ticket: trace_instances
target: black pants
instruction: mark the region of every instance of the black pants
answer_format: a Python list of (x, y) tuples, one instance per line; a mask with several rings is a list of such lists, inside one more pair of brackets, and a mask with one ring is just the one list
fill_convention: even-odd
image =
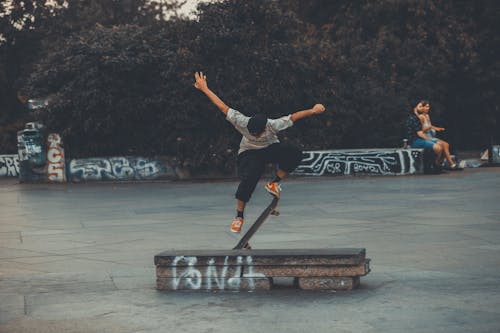
[(298, 166), (302, 159), (302, 152), (297, 148), (291, 145), (279, 143), (276, 143), (262, 149), (252, 150), (248, 150), (238, 155), (238, 175), (241, 181), (236, 192), (235, 197), (241, 201), (248, 202), (257, 184), (265, 169), (265, 165), (268, 163), (277, 163), (279, 168), (280, 169), (288, 173), (293, 171)]

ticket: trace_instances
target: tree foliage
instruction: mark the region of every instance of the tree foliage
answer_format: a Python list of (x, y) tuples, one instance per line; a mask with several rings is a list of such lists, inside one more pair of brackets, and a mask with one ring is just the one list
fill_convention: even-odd
[[(485, 55), (480, 40), (486, 36), (498, 40), (494, 29), (486, 24), (481, 31), (482, 19), (488, 17), (488, 11), (500, 8), (492, 2), (406, 1), (387, 1), (349, 3), (344, 6), (326, 28), (327, 39), (332, 42), (329, 54), (338, 81), (336, 86), (349, 87), (342, 97), (346, 109), (356, 111), (358, 118), (357, 129), (348, 130), (359, 138), (355, 145), (364, 146), (374, 141), (385, 146), (395, 141), (397, 132), (391, 130), (405, 115), (405, 111), (419, 99), (429, 99), (433, 105), (432, 113), (434, 121), (448, 128), (447, 137), (451, 142), (464, 148), (478, 148), (491, 142), (495, 126), (487, 128), (489, 123), (496, 121), (490, 116), (495, 115), (498, 122), (498, 98), (495, 114), (495, 103), (485, 105), (486, 100), (478, 95), (480, 84), (486, 77), (491, 76), (489, 66), (485, 66)], [(372, 133), (362, 137), (361, 133)]]
[[(59, 52), (71, 36), (81, 31), (93, 30), (99, 27), (116, 27), (131, 23), (141, 26), (155, 25), (162, 21), (166, 12), (175, 12), (183, 2), (175, 0), (92, 0), (70, 1), (63, 0), (51, 1), (52, 5), (46, 5), (46, 0), (11, 0), (0, 2), (0, 141), (7, 144), (2, 144), (2, 151), (15, 152), (16, 140), (15, 133), (12, 129), (14, 125), (26, 121), (33, 120), (21, 103), (26, 103), (28, 98), (34, 96), (24, 96), (20, 89), (32, 74), (36, 76), (37, 68), (41, 68), (40, 62), (44, 62), (48, 56), (59, 62), (52, 54)], [(36, 96), (45, 98), (40, 91)]]
[(147, 2), (129, 1), (133, 6), (111, 6), (115, 1), (89, 1), (89, 5), (108, 4), (107, 11), (88, 6), (68, 8), (45, 21), (44, 34), (29, 71), (20, 75), (18, 86), (25, 95), (32, 97), (51, 96), (50, 106), (36, 112), (36, 117), (63, 135), (69, 155), (75, 157), (128, 154), (169, 155), (197, 170), (211, 168), (227, 172), (232, 170), (240, 137), (203, 95), (192, 87), (194, 70), (202, 70), (207, 74), (210, 87), (229, 105), (249, 115), (260, 112), (276, 117), (309, 107), (318, 102), (327, 105), (327, 112), (320, 116), (302, 120), (283, 134), (283, 139), (307, 149), (399, 146), (402, 135), (402, 122), (418, 99), (430, 99), (434, 123), (447, 128), (447, 138), (454, 147), (478, 149), (499, 139), (499, 98), (496, 91), (499, 84), (500, 69), (498, 55), (499, 5), (490, 0), (472, 2), (435, 0), (411, 1), (375, 0), (353, 1), (297, 0), (254, 1), (228, 0), (200, 5), (197, 19), (158, 20), (158, 6), (144, 11)]

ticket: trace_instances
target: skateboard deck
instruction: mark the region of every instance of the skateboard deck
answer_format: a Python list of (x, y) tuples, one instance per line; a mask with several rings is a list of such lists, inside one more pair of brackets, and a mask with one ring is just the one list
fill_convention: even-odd
[(264, 222), (271, 213), (275, 212), (279, 199), (278, 197), (273, 196), (273, 200), (261, 214), (249, 229), (243, 236), (238, 243), (232, 250), (243, 249), (250, 249), (249, 242), (250, 239)]

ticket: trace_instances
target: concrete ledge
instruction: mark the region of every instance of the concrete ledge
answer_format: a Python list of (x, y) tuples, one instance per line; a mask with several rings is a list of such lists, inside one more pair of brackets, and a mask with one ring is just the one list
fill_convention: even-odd
[(270, 290), (273, 286), (273, 278), (290, 277), (295, 279), (297, 287), (306, 290), (349, 290), (358, 286), (360, 278), (370, 272), (369, 259), (365, 258), (366, 249), (347, 249), (264, 250), (207, 250), (177, 251), (166, 251), (155, 256), (154, 261), (156, 266), (157, 290)]
[(423, 173), (423, 149), (384, 148), (376, 149), (370, 149), (333, 150), (307, 151), (303, 152), (303, 159), (301, 163), (293, 173), (295, 175), (313, 176), (336, 175), (355, 175), (359, 174), (370, 175), (404, 175), (419, 174)]
[(250, 278), (244, 277), (233, 277), (226, 279), (222, 278), (216, 279), (204, 279), (193, 277), (189, 278), (179, 280), (176, 278), (157, 278), (157, 290), (203, 290), (207, 291), (214, 290), (243, 291), (256, 291), (271, 290), (271, 281), (269, 278), (251, 277)]
[(0, 177), (19, 177), (20, 170), (19, 161), (19, 156), (16, 154), (1, 154), (0, 157)]
[(337, 278), (298, 278), (298, 285), (300, 289), (305, 290), (351, 290), (359, 286), (360, 282), (360, 277), (339, 277)]
[(252, 265), (275, 265), (277, 261), (281, 265), (357, 265), (364, 262), (366, 250), (357, 248), (336, 248), (334, 249), (268, 249), (238, 250), (187, 250), (165, 251), (155, 256), (154, 261), (155, 265), (160, 266), (188, 266), (190, 261), (180, 260), (182, 258), (195, 257), (198, 265), (209, 265), (222, 266), (233, 265), (239, 263), (238, 257), (245, 257), (251, 255), (253, 258)]

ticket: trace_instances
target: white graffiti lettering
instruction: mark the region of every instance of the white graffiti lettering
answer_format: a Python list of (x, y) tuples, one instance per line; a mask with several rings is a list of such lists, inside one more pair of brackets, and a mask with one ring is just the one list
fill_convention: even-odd
[(253, 262), (253, 258), (251, 256), (247, 256), (246, 258), (248, 273), (243, 274), (244, 279), (246, 277), (249, 284), (249, 289), (255, 289), (255, 285), (254, 280), (256, 278), (265, 278), (265, 274), (256, 272), (254, 272)]
[(106, 159), (75, 159), (70, 161), (69, 166), (69, 172), (72, 180), (100, 180), (105, 179), (106, 175), (112, 174), (112, 170), (111, 163)]
[[(181, 257), (176, 257), (174, 261), (172, 285), (173, 289), (178, 289), (181, 282), (184, 282), (189, 289), (194, 289), (196, 290), (201, 288), (202, 279), (202, 275), (200, 271), (193, 266), (197, 263), (197, 257), (189, 257), (179, 256)], [(177, 265), (180, 261), (184, 261), (187, 263), (187, 267), (178, 278), (177, 275)]]
[(161, 168), (161, 166), (157, 161), (139, 160), (138, 160), (136, 164), (136, 170), (138, 178), (143, 179), (148, 179), (153, 177), (160, 172)]
[(116, 157), (114, 158), (110, 158), (110, 162), (112, 169), (113, 173), (112, 177), (116, 178), (117, 179), (132, 179), (134, 178), (135, 170), (130, 164), (128, 159), (124, 157)]
[(18, 155), (0, 155), (0, 177), (18, 177), (19, 175), (19, 159)]
[(339, 164), (338, 162), (335, 163), (328, 163), (326, 167), (326, 171), (328, 171), (328, 173), (335, 174), (339, 174), (343, 173), (340, 162)]
[(47, 158), (49, 162), (54, 163), (60, 163), (60, 162), (62, 159), (62, 155), (60, 149), (50, 148), (47, 153)]
[(221, 271), (220, 276), (218, 276), (217, 270), (215, 266), (215, 259), (211, 258), (208, 262), (205, 279), (206, 279), (206, 286), (208, 290), (211, 290), (212, 286), (212, 281), (214, 281), (217, 288), (221, 290), (225, 290), (225, 279), (227, 274), (228, 268), (227, 264), (228, 262), (228, 257), (226, 257), (224, 263), (223, 269)]
[(49, 146), (49, 148), (56, 148), (60, 147), (62, 142), (60, 137), (59, 135), (55, 133), (50, 133), (52, 134), (49, 134), (47, 139)]
[(354, 172), (359, 173), (381, 173), (378, 165), (368, 164), (356, 163), (352, 163), (352, 168)]
[[(265, 278), (265, 275), (254, 271), (253, 264), (253, 260), (251, 256), (242, 257), (237, 255), (235, 264), (229, 264), (229, 256), (225, 257), (220, 273), (217, 269), (216, 261), (213, 257), (207, 260), (205, 272), (205, 277), (202, 273), (196, 266), (199, 258), (193, 257), (177, 256), (173, 261), (172, 266), (172, 289), (188, 289), (197, 290), (202, 289), (211, 290), (214, 286), (217, 290), (234, 289), (239, 289), (243, 279), (248, 282), (248, 289), (255, 289), (255, 279)], [(248, 273), (243, 273), (244, 262)], [(231, 267), (232, 273), (228, 275), (228, 272)], [(202, 280), (206, 282), (202, 286)]]
[(237, 256), (236, 265), (236, 269), (233, 276), (229, 278), (228, 279), (227, 281), (229, 288), (234, 289), (238, 289), (240, 285), (241, 282), (242, 266), (243, 261), (241, 256)]
[(421, 170), (422, 152), (416, 149), (381, 149), (369, 150), (346, 151), (342, 150), (334, 151), (314, 151), (304, 152), (304, 156), (302, 162), (293, 173), (299, 175), (311, 175), (320, 176), (326, 174), (336, 175), (338, 174), (349, 175), (358, 173), (384, 175), (392, 175), (413, 174)]
[(160, 161), (137, 157), (112, 157), (110, 158), (101, 158), (79, 159), (71, 160), (68, 166), (70, 179), (74, 181), (103, 180), (133, 180), (154, 179), (159, 177), (167, 171)]

